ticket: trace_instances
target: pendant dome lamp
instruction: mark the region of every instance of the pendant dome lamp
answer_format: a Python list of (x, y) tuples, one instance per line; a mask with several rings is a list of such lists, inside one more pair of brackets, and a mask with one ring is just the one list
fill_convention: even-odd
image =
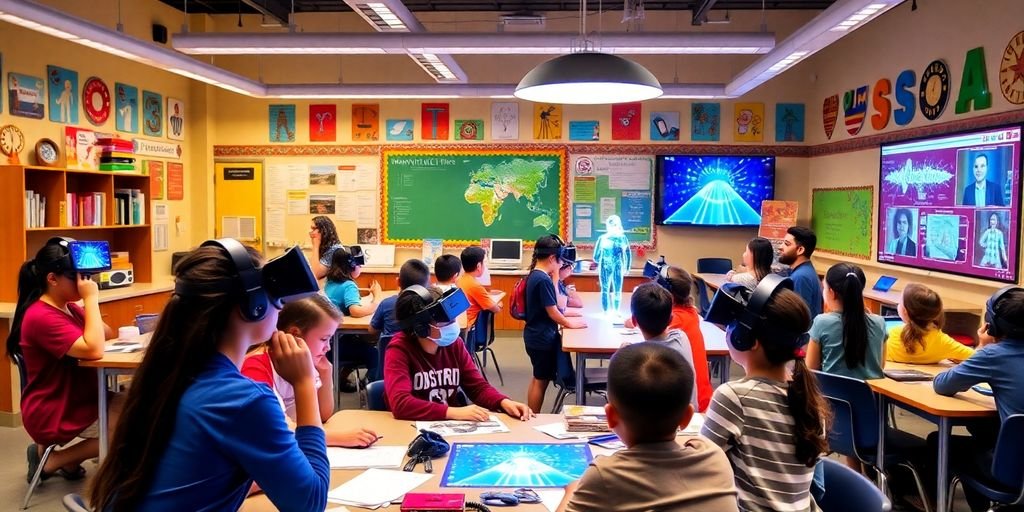
[(657, 98), (664, 93), (656, 77), (643, 66), (632, 61), (615, 55), (595, 51), (593, 43), (586, 36), (586, 0), (582, 0), (580, 9), (581, 31), (579, 39), (575, 41), (572, 53), (554, 58), (535, 67), (522, 78), (513, 94), (517, 98), (533, 102), (563, 104), (609, 104), (641, 101)]

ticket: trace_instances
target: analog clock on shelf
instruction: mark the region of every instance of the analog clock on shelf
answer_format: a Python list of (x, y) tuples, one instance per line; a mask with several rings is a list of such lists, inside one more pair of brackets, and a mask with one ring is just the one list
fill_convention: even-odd
[(1021, 31), (1011, 38), (1004, 51), (1000, 64), (999, 76), (1000, 88), (1004, 97), (1011, 103), (1019, 105), (1024, 103), (1024, 31)]
[(49, 139), (42, 139), (37, 142), (35, 149), (37, 163), (41, 165), (52, 166), (57, 166), (60, 156), (60, 152), (56, 143)]
[(20, 129), (13, 125), (6, 125), (0, 128), (0, 151), (8, 157), (8, 164), (15, 165), (20, 165), (19, 153), (24, 147), (24, 135)]
[(929, 120), (934, 120), (941, 116), (948, 101), (950, 92), (950, 75), (948, 67), (943, 60), (935, 60), (927, 66), (921, 77), (919, 96), (919, 106), (924, 116)]

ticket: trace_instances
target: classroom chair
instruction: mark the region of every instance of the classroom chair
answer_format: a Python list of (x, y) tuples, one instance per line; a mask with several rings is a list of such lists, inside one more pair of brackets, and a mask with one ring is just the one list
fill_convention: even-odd
[(833, 423), (829, 435), (829, 447), (833, 452), (854, 458), (863, 464), (878, 471), (880, 482), (884, 482), (888, 475), (888, 470), (897, 467), (908, 470), (913, 478), (926, 512), (930, 512), (927, 495), (917, 470), (908, 460), (907, 455), (911, 450), (919, 450), (925, 446), (925, 441), (917, 436), (887, 427), (885, 461), (877, 461), (878, 432), (880, 420), (875, 395), (864, 381), (813, 370), (823, 394), (830, 403), (833, 414)]
[(143, 334), (154, 331), (158, 322), (159, 314), (138, 314), (135, 318), (135, 325), (138, 327), (140, 334)]
[(489, 353), (496, 369), (501, 385), (504, 386), (503, 376), (492, 346), (495, 340), (494, 317), (494, 312), (487, 310), (482, 310), (478, 315), (475, 324), (467, 330), (465, 341), (467, 348), (485, 379), (489, 380), (486, 373), (487, 357)]
[[(701, 258), (697, 260), (697, 273), (702, 273), (725, 274), (732, 270), (732, 263), (731, 259), (725, 258)], [(702, 315), (707, 311), (710, 306), (710, 300), (706, 283), (701, 279), (697, 278), (695, 281), (698, 297), (698, 307), (699, 311)]]
[(393, 337), (392, 335), (384, 336), (386, 335), (381, 334), (377, 341), (378, 361), (378, 369), (377, 374), (373, 380), (383, 380), (384, 376), (384, 365), (385, 351), (388, 345), (391, 341)]
[[(554, 385), (558, 392), (552, 406), (551, 414), (560, 413), (565, 400), (567, 396), (576, 394), (576, 375), (570, 356), (565, 353), (560, 353)], [(589, 368), (585, 368), (585, 383), (583, 393), (596, 393), (606, 397), (608, 367)]]
[(377, 381), (371, 382), (366, 386), (367, 398), (367, 404), (368, 410), (375, 411), (389, 411), (384, 397), (385, 385), (384, 380), (379, 380)]
[(1024, 429), (1024, 414), (1015, 414), (1007, 418), (1001, 426), (993, 458), (990, 475), (978, 475), (974, 469), (957, 461), (952, 461), (952, 479), (949, 488), (949, 502), (951, 508), (955, 487), (959, 483), (978, 492), (997, 504), (994, 509), (998, 510), (999, 506), (1014, 506), (1024, 503)]
[(869, 479), (834, 459), (824, 457), (819, 460), (818, 464), (823, 469), (824, 479), (824, 493), (816, 502), (822, 512), (889, 512), (891, 508), (891, 502)]
[[(59, 445), (51, 444), (46, 447), (42, 455), (38, 466), (29, 484), (28, 490), (25, 495), (21, 509), (23, 510), (27, 509), (31, 498), (37, 486), (41, 483), (43, 470), (45, 464), (53, 451)], [(24, 393), (27, 383), (27, 371), (23, 354), (18, 353), (11, 355), (17, 367), (19, 375), (21, 392)]]
[(91, 512), (91, 509), (86, 504), (82, 496), (76, 493), (71, 493), (64, 496), (62, 500), (62, 504), (67, 512)]

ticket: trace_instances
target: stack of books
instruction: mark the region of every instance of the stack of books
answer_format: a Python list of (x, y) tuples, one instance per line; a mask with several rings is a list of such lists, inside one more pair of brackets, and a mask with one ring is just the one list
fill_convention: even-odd
[(603, 406), (590, 406), (568, 405), (563, 407), (563, 415), (567, 432), (610, 432), (607, 422), (607, 417)]
[(134, 146), (132, 142), (128, 140), (114, 137), (108, 138), (97, 138), (97, 145), (100, 152), (99, 169), (103, 171), (136, 172), (136, 165), (136, 161), (134, 153)]

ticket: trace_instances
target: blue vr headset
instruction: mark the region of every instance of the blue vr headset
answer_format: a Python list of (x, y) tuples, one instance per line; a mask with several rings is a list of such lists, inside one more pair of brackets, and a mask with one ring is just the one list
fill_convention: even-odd
[(413, 294), (418, 296), (426, 306), (412, 316), (399, 323), (403, 329), (408, 328), (412, 329), (418, 336), (425, 337), (429, 335), (429, 327), (431, 323), (442, 324), (456, 321), (459, 315), (468, 310), (470, 304), (464, 292), (459, 288), (452, 288), (443, 293), (435, 302), (433, 294), (426, 287), (419, 285), (413, 285), (403, 290), (400, 295)]

